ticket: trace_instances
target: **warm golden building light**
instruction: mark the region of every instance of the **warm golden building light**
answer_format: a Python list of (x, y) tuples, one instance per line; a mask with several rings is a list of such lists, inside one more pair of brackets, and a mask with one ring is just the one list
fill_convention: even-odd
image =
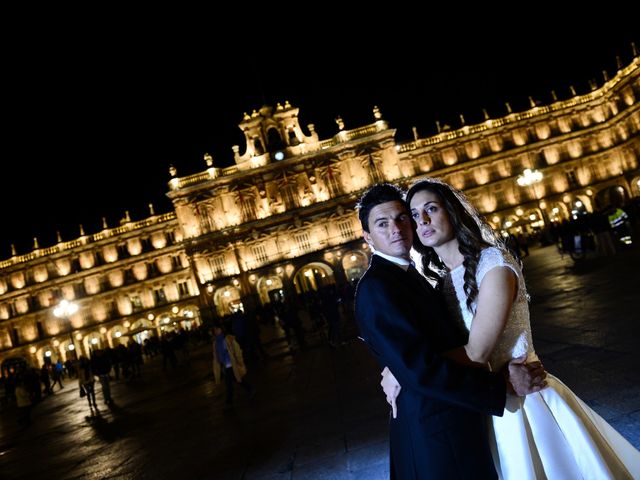
[[(386, 124), (378, 108), (374, 123), (347, 130), (345, 122), (337, 134), (321, 140), (311, 124), (307, 134), (298, 121), (298, 109), (285, 102), (276, 108), (265, 107), (246, 116), (240, 125), (246, 141), (244, 147), (233, 146), (233, 166), (217, 169), (211, 156), (206, 154), (201, 171), (181, 178), (172, 166), (168, 196), (174, 210), (134, 222), (127, 216), (124, 223), (76, 238), (23, 255), (15, 253), (0, 265), (0, 362), (8, 355), (29, 356), (33, 362), (42, 362), (43, 353), (76, 348), (78, 355), (88, 355), (92, 345), (113, 346), (141, 340), (137, 333), (148, 327), (147, 334), (161, 334), (174, 329), (170, 322), (188, 319), (195, 327), (201, 323), (200, 312), (212, 311), (221, 316), (278, 301), (290, 301), (289, 296), (316, 292), (325, 285), (352, 286), (367, 267), (372, 252), (363, 238), (354, 203), (364, 189), (377, 182), (397, 182), (406, 187), (426, 172), (464, 190), (477, 208), (502, 232), (537, 235), (551, 223), (568, 220), (576, 208), (592, 211), (608, 198), (604, 190), (620, 188), (624, 198), (640, 194), (638, 112), (635, 88), (640, 77), (640, 64), (636, 58), (632, 66), (621, 70), (601, 88), (588, 94), (522, 111), (472, 124), (420, 138), (415, 130), (412, 142), (395, 143), (395, 131)], [(48, 314), (61, 298), (78, 301), (79, 310), (57, 319)], [(271, 127), (279, 139), (280, 162), (265, 135)], [(70, 341), (61, 340), (56, 335), (71, 335)], [(125, 336), (133, 321), (132, 337)], [(73, 335), (84, 342), (73, 345)]]

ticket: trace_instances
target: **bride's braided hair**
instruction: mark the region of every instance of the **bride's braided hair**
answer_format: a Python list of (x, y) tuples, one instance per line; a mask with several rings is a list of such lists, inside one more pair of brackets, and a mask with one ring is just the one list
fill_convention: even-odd
[[(462, 193), (446, 183), (434, 178), (425, 178), (413, 184), (406, 194), (406, 201), (408, 205), (417, 192), (425, 190), (432, 192), (439, 197), (445, 210), (447, 211), (454, 233), (459, 245), (459, 251), (463, 255), (464, 277), (464, 291), (467, 297), (466, 304), (468, 309), (473, 313), (472, 306), (477, 297), (479, 290), (476, 280), (476, 273), (481, 251), (486, 247), (494, 246), (504, 250), (504, 244), (490, 226), (470, 203)], [(414, 239), (413, 248), (422, 255), (422, 269), (426, 277), (436, 282), (440, 286), (447, 269), (433, 248), (424, 246), (416, 235)]]

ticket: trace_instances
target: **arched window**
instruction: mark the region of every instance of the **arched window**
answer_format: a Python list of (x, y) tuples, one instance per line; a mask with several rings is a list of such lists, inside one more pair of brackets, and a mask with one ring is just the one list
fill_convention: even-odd
[(258, 137), (254, 137), (253, 141), (254, 145), (254, 151), (256, 156), (263, 155), (264, 153), (264, 149), (263, 145), (261, 141)]
[(273, 152), (285, 148), (284, 142), (280, 135), (279, 131), (275, 127), (271, 127), (267, 132), (267, 137), (268, 151)]

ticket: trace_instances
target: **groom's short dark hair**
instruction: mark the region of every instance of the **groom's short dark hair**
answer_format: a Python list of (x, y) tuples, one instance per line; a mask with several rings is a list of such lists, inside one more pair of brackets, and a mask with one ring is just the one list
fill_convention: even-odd
[(364, 192), (356, 205), (361, 225), (364, 231), (369, 232), (369, 222), (368, 222), (370, 211), (376, 206), (386, 202), (398, 201), (407, 206), (403, 199), (403, 191), (398, 187), (389, 183), (380, 183), (374, 185)]

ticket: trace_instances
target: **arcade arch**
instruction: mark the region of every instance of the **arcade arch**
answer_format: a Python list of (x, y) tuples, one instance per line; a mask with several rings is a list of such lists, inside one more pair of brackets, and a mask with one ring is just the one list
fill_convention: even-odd
[[(612, 206), (621, 206), (626, 203), (629, 198), (629, 195), (627, 191), (623, 186), (617, 185), (613, 185), (604, 188), (597, 192), (595, 196), (595, 206), (599, 209), (603, 209)], [(640, 194), (640, 179), (635, 179), (634, 182), (636, 189)]]
[(124, 326), (120, 325), (116, 325), (106, 332), (111, 346), (113, 348), (114, 348), (121, 344), (126, 345), (127, 342), (125, 334), (126, 334), (126, 330)]
[(218, 315), (221, 317), (239, 311), (244, 311), (244, 307), (241, 300), (240, 292), (236, 287), (228, 285), (229, 286), (222, 287), (216, 290), (214, 294), (214, 301)]
[(135, 321), (131, 326), (128, 335), (134, 339), (138, 344), (142, 345), (145, 340), (153, 336), (154, 336), (156, 328), (152, 320), (142, 318)]
[(324, 263), (320, 262), (311, 262), (300, 268), (294, 276), (294, 285), (297, 294), (303, 294), (309, 292), (316, 292), (325, 286), (334, 285), (336, 284), (334, 273), (331, 267)]
[(342, 260), (342, 266), (344, 270), (347, 281), (353, 284), (362, 276), (368, 267), (369, 260), (366, 254), (362, 251), (352, 250), (354, 251), (349, 251), (344, 254)]
[(198, 326), (202, 323), (200, 319), (199, 310), (194, 304), (193, 306), (187, 306), (175, 313), (181, 318), (180, 323), (183, 329), (190, 330)]
[(575, 220), (578, 216), (586, 214), (590, 211), (591, 201), (586, 195), (577, 195), (571, 202), (569, 206), (571, 210), (571, 215)]
[(276, 275), (268, 275), (270, 276), (261, 277), (257, 283), (256, 288), (262, 305), (266, 305), (268, 303), (278, 303), (283, 301), (284, 295), (284, 287), (281, 278)]
[(37, 350), (35, 355), (39, 366), (40, 366), (46, 362), (45, 358), (49, 358), (52, 363), (55, 363), (58, 357), (60, 350), (49, 345), (46, 345), (41, 347)]
[(178, 320), (169, 313), (164, 313), (157, 316), (156, 320), (158, 328), (161, 333), (161, 335), (165, 333), (179, 330)]
[(99, 332), (91, 332), (82, 339), (82, 343), (84, 351), (89, 352), (95, 349), (100, 349), (105, 348), (108, 346), (101, 336)]
[(560, 223), (565, 220), (569, 218), (569, 210), (567, 206), (564, 202), (550, 202), (548, 205), (548, 212), (549, 220), (553, 223)]

